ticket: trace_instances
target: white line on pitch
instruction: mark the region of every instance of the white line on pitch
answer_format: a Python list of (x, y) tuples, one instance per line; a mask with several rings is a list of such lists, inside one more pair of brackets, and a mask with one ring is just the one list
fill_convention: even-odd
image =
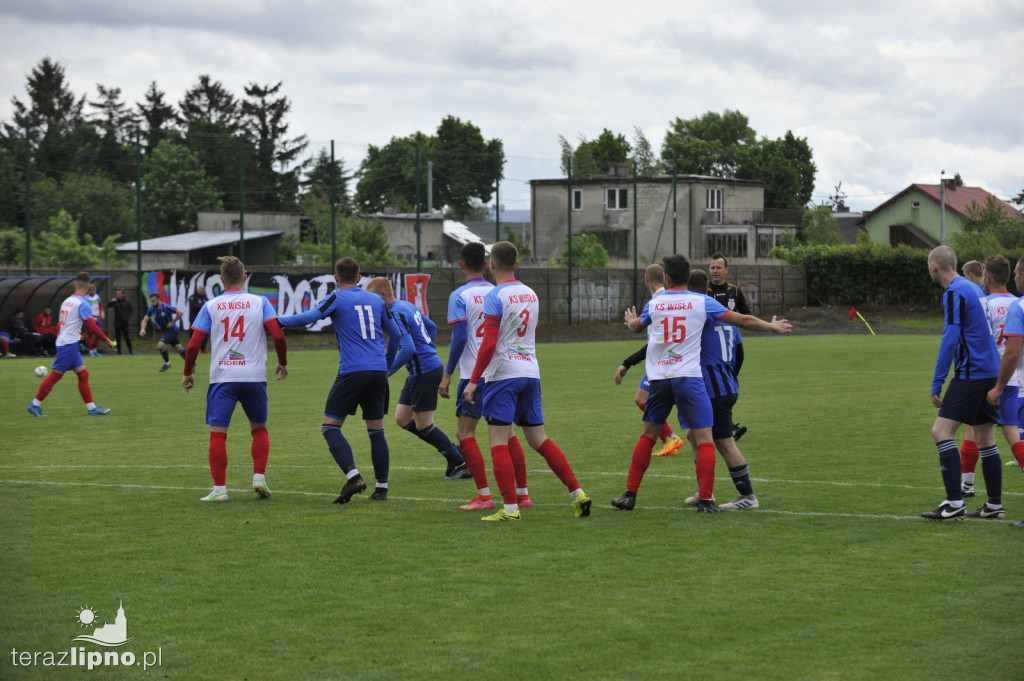
[[(0, 484), (45, 485), (60, 486), (80, 486), (150, 490), (193, 491), (207, 491), (209, 487), (196, 487), (115, 483), (77, 482), (33, 481), (0, 479)], [(921, 520), (920, 516), (910, 516), (799, 511), (760, 508), (736, 513), (753, 514), (775, 514), (808, 517), (826, 517), (887, 520)], [(389, 495), (391, 500), (457, 504), (464, 499), (428, 498), (420, 497), (408, 497)], [(334, 492), (277, 491), (273, 494), (322, 497), (336, 496)], [(664, 506), (641, 506), (644, 511), (686, 511), (693, 512), (690, 507)], [(566, 506), (568, 502), (556, 504), (535, 501), (534, 506)], [(227, 490), (233, 493), (244, 493), (252, 491), (246, 487)], [(998, 525), (1003, 523), (978, 523), (982, 525)], [(612, 508), (609, 506), (597, 506), (601, 508)]]

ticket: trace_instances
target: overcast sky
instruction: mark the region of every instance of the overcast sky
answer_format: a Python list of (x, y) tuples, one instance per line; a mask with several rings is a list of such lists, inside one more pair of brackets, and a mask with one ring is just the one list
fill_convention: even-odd
[(818, 169), (814, 203), (822, 203), (840, 181), (853, 210), (871, 209), (912, 182), (937, 184), (942, 170), (1009, 200), (1024, 187), (1024, 0), (863, 0), (833, 8), (823, 1), (631, 1), (355, 0), (154, 0), (144, 3), (109, 0), (3, 0), (0, 9), (0, 119), (11, 119), (13, 95), (26, 103), (25, 78), (44, 56), (59, 61), (74, 92), (96, 98), (96, 84), (121, 88), (124, 101), (137, 103), (153, 80), (174, 104), (206, 73), (240, 98), (247, 83), (277, 84), (292, 101), (291, 132), (306, 134), (317, 148), (335, 141), (336, 153), (354, 171), (367, 148), (419, 130), (432, 135), (443, 116), (452, 115), (476, 124), (486, 138), (501, 138), (507, 158), (501, 201), (509, 209), (529, 208), (528, 180), (560, 176), (558, 136), (595, 138), (605, 128), (629, 136), (639, 126), (658, 151), (670, 122), (728, 109), (742, 111), (758, 135), (776, 139), (789, 130), (809, 141)]

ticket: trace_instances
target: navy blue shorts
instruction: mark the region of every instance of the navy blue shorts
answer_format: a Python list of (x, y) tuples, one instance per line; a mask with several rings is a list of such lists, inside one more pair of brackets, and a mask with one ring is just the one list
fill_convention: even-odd
[(483, 403), (483, 407), (489, 425), (501, 425), (538, 426), (544, 423), (542, 410), (540, 380), (536, 378), (512, 378), (489, 383)]
[(487, 382), (481, 379), (477, 386), (474, 396), (474, 403), (470, 404), (465, 401), (463, 393), (469, 381), (468, 379), (461, 379), (458, 385), (458, 392), (456, 402), (456, 416), (466, 416), (470, 418), (479, 420), (484, 414), (483, 406), (488, 386)]
[(733, 437), (733, 422), (732, 418), (733, 414), (732, 410), (739, 396), (734, 393), (718, 397), (711, 398), (711, 403), (713, 415), (714, 423), (712, 427), (712, 435), (713, 439), (727, 439)]
[(174, 347), (181, 344), (179, 338), (179, 332), (176, 328), (171, 330), (165, 330), (161, 338), (161, 342), (168, 346)]
[(341, 374), (337, 376), (327, 399), (324, 416), (343, 422), (347, 416), (355, 414), (358, 406), (362, 408), (362, 420), (381, 420), (387, 412), (389, 394), (388, 371), (359, 371)]
[(711, 428), (715, 424), (711, 405), (702, 376), (651, 380), (650, 392), (643, 419), (646, 422), (657, 425), (665, 423), (673, 407), (677, 408), (678, 423), (685, 429)]
[(997, 378), (993, 377), (980, 379), (952, 379), (943, 397), (943, 406), (939, 409), (938, 416), (972, 426), (988, 423), (996, 423), (999, 419), (999, 410), (997, 406), (990, 405), (987, 401), (987, 393), (995, 386)]
[(399, 397), (398, 404), (410, 406), (415, 413), (436, 411), (438, 398), (438, 387), (444, 373), (444, 366), (418, 375), (410, 374), (406, 379)]
[(266, 382), (224, 382), (210, 384), (208, 388), (206, 420), (208, 426), (228, 427), (236, 404), (241, 404), (248, 420), (253, 423), (267, 423), (268, 405), (266, 386)]
[(638, 389), (643, 390), (649, 393), (650, 391), (650, 382), (648, 378), (646, 372), (642, 377), (640, 382), (638, 385)]

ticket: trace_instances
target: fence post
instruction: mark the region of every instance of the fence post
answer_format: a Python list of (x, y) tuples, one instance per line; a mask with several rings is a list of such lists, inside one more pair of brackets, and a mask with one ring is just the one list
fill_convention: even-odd
[(31, 221), (32, 195), (31, 188), (32, 184), (31, 177), (31, 127), (29, 123), (26, 123), (25, 130), (25, 205), (26, 234), (25, 269), (26, 276), (31, 276), (32, 246), (32, 226)]
[(335, 149), (334, 140), (330, 140), (330, 147), (331, 151), (330, 180), (331, 224), (331, 259), (332, 265), (337, 262), (336, 243), (336, 213), (337, 203), (336, 180), (335, 153)]
[(141, 288), (142, 270), (142, 197), (141, 146), (141, 134), (140, 129), (137, 125), (135, 129), (136, 175), (136, 227), (137, 235), (136, 270), (137, 284), (135, 288), (136, 309), (142, 311), (143, 300)]
[(635, 162), (633, 164), (633, 249), (634, 257), (633, 288), (634, 290), (633, 303), (634, 308), (638, 307), (638, 219), (637, 196), (637, 166)]
[(568, 190), (567, 201), (567, 240), (568, 244), (567, 251), (567, 272), (568, 276), (567, 285), (567, 296), (568, 300), (567, 313), (567, 325), (572, 325), (572, 303), (573, 297), (571, 285), (572, 275), (572, 211), (573, 207), (572, 178), (572, 161), (569, 157), (567, 160), (567, 186)]
[(240, 237), (239, 248), (239, 259), (244, 262), (245, 258), (245, 240), (244, 229), (245, 207), (245, 184), (244, 179), (245, 175), (244, 166), (244, 146), (245, 136), (240, 134), (238, 138), (239, 144), (239, 173), (240, 177), (239, 182), (240, 189), (239, 204), (239, 213), (240, 217), (239, 224)]
[(417, 144), (415, 147), (415, 157), (416, 179), (415, 185), (416, 199), (416, 218), (415, 222), (416, 244), (416, 258), (417, 272), (422, 271), (421, 260), (421, 223), (420, 176), (420, 148)]

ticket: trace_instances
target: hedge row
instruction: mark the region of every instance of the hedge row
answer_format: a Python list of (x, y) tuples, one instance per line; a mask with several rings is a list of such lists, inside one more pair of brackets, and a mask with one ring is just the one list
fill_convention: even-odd
[[(915, 305), (939, 307), (941, 290), (929, 277), (927, 261), (928, 251), (901, 246), (897, 248), (873, 246), (841, 246), (837, 247), (809, 247), (799, 254), (799, 262), (806, 267), (808, 302), (826, 305), (881, 305), (890, 306)], [(1012, 267), (1021, 252), (1006, 253)], [(1015, 292), (1012, 275), (1008, 290)]]

